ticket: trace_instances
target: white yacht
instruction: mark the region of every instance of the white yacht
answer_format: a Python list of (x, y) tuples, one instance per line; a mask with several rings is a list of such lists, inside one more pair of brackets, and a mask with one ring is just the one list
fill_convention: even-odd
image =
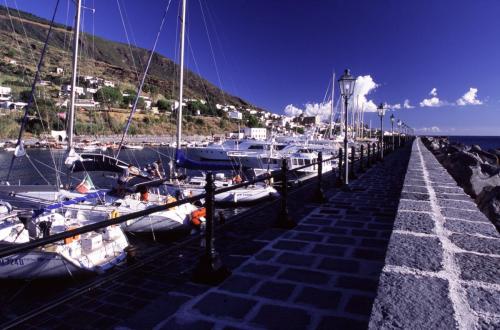
[(187, 151), (188, 156), (193, 159), (203, 161), (231, 161), (227, 154), (228, 152), (239, 151), (261, 152), (266, 150), (270, 150), (271, 143), (266, 141), (245, 139), (243, 140), (226, 140), (222, 142), (217, 142), (211, 143), (204, 147), (190, 147)]

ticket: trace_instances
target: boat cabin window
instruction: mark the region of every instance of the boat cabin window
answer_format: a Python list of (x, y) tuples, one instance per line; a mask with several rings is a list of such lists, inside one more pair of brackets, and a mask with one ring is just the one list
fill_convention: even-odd
[(298, 163), (298, 165), (304, 165), (304, 159), (297, 159)]
[(264, 146), (262, 145), (252, 145), (247, 149), (252, 150), (264, 150)]
[(293, 158), (292, 160), (292, 164), (295, 165), (297, 165), (298, 164), (297, 159)]
[(305, 165), (310, 165), (311, 164), (311, 160), (309, 159), (305, 159)]

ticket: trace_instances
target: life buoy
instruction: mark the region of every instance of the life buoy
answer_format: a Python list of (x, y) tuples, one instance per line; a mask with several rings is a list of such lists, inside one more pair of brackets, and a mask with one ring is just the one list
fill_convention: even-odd
[(207, 208), (203, 207), (191, 212), (191, 223), (195, 226), (197, 227), (201, 225), (202, 222), (201, 219), (206, 217), (206, 209)]
[(110, 219), (112, 219), (116, 218), (120, 216), (120, 214), (116, 209), (114, 210), (110, 213)]

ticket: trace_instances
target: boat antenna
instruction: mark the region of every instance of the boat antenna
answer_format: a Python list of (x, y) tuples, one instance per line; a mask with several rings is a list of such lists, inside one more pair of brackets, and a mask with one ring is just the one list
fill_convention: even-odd
[(23, 150), (22, 141), (23, 134), (28, 120), (29, 110), (34, 101), (35, 97), (36, 84), (38, 82), (49, 40), (53, 27), (56, 15), (60, 0), (57, 0), (49, 28), (37, 67), (34, 79), (31, 86), (31, 90), (30, 97), (28, 103), (25, 107), (25, 110), (16, 144), (16, 151), (12, 156), (8, 172), (6, 178), (7, 183), (10, 177), (14, 161), (18, 156), (22, 156), (24, 154), (18, 151)]

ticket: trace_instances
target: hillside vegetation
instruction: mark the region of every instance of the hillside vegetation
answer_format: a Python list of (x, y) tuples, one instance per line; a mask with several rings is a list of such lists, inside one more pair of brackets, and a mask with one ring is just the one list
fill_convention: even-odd
[[(33, 15), (10, 9), (10, 18), (5, 7), (0, 6), (0, 85), (11, 87), (14, 100), (26, 100), (29, 96), (30, 87), (48, 29), (49, 22)], [(65, 126), (57, 114), (65, 111), (65, 107), (56, 107), (60, 86), (70, 81), (72, 29), (56, 23), (52, 33), (42, 72), (41, 79), (49, 82), (48, 86), (38, 86), (36, 92), (42, 123), (34, 109), (28, 130), (32, 134), (40, 133), (43, 126), (51, 128), (61, 128)], [(128, 45), (111, 41), (84, 33), (81, 38), (81, 58), (79, 62), (79, 76), (87, 75), (102, 78), (118, 83), (117, 89), (123, 91), (136, 89), (137, 77), (133, 64), (146, 63), (150, 51), (132, 46), (132, 59)], [(237, 124), (230, 121), (225, 113), (215, 109), (216, 104), (232, 105), (238, 108), (256, 108), (241, 98), (226, 93), (206, 80), (186, 69), (184, 92), (185, 98), (205, 100), (207, 105), (194, 109), (192, 105), (186, 109), (188, 116), (184, 118), (186, 134), (196, 133), (201, 134), (219, 133), (236, 129)], [(159, 54), (154, 54), (144, 91), (155, 103), (160, 100), (177, 99), (179, 66), (171, 60)], [(79, 113), (75, 127), (77, 134), (108, 134), (120, 132), (124, 125), (128, 110), (127, 104), (122, 103), (108, 104), (105, 109), (87, 111)], [(135, 115), (130, 134), (168, 134), (175, 131), (175, 124), (171, 113), (164, 108), (163, 113), (153, 114), (145, 111)], [(10, 114), (0, 117), (0, 128), (9, 127), (0, 131), (0, 137), (12, 136), (12, 127), (19, 126), (19, 114)], [(245, 117), (244, 125), (248, 122), (255, 124), (255, 118)], [(56, 67), (64, 68), (64, 74), (55, 74)], [(193, 116), (201, 108), (201, 116)]]

